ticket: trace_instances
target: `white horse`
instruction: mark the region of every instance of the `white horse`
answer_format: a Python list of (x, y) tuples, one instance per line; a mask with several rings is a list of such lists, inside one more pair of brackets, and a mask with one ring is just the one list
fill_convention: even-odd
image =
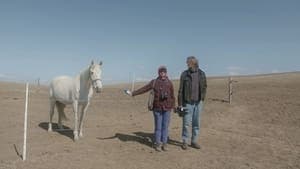
[[(66, 76), (60, 76), (53, 79), (50, 84), (50, 118), (48, 129), (48, 131), (52, 131), (52, 121), (54, 110), (55, 104), (58, 112), (58, 127), (63, 130), (62, 119), (66, 119), (65, 112), (64, 114), (64, 109), (67, 104), (72, 104), (73, 109), (74, 113), (74, 128), (73, 132), (74, 136), (74, 141), (78, 140), (78, 138), (83, 137), (83, 130), (82, 132), (83, 124), (83, 120), (93, 94), (93, 87), (98, 94), (102, 88), (102, 78), (101, 80), (102, 68), (101, 70), (102, 62), (96, 64), (92, 61), (91, 65), (74, 78)], [(78, 125), (78, 113), (80, 113), (79, 127)], [(79, 128), (79, 137), (78, 136), (78, 126)], [(79, 107), (82, 107), (80, 112)]]

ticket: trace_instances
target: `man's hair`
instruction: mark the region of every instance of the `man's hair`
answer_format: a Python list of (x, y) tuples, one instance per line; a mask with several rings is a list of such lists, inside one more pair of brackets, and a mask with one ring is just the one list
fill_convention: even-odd
[(199, 66), (198, 61), (195, 56), (189, 56), (188, 58), (187, 56), (187, 61), (185, 62), (190, 63), (192, 63), (190, 64), (194, 67), (192, 68), (198, 68)]

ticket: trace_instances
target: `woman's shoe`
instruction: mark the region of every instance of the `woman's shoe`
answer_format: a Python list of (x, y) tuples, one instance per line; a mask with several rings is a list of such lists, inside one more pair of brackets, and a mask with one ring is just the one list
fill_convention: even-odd
[(161, 152), (161, 148), (162, 150), (161, 145), (162, 144), (156, 144), (155, 143), (154, 148), (157, 152)]
[(168, 151), (168, 148), (167, 143), (164, 143), (162, 146), (162, 150), (164, 151)]

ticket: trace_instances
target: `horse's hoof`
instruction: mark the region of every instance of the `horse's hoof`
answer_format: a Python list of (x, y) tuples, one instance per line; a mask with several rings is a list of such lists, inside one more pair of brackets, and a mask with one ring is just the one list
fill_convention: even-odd
[(74, 141), (76, 141), (80, 138), (78, 136), (78, 132), (74, 132)]
[(52, 132), (52, 123), (49, 123), (48, 126), (48, 132)]

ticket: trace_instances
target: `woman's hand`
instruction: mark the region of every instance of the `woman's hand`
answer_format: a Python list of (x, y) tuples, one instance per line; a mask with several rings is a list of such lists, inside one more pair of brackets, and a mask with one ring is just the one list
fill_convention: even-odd
[(130, 96), (132, 96), (132, 92), (130, 90), (126, 89), (125, 88), (124, 93)]

